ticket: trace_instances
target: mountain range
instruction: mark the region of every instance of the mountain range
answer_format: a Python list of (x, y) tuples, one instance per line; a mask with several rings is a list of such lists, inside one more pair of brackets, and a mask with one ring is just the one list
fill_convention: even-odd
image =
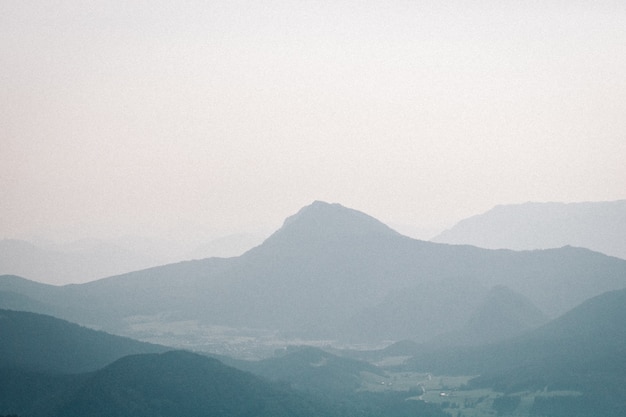
[(318, 338), (370, 343), (407, 339), (427, 341), (463, 327), (480, 306), (492, 287), (503, 286), (518, 294), (548, 317), (556, 317), (591, 297), (610, 290), (626, 287), (626, 261), (586, 249), (570, 247), (530, 251), (492, 250), (463, 245), (451, 245), (415, 240), (402, 235), (364, 213), (335, 204), (315, 202), (286, 219), (283, 226), (260, 245), (235, 258), (215, 258), (177, 263), (75, 285), (51, 286), (12, 276), (0, 276), (0, 301), (13, 300), (11, 307), (50, 314), (85, 325), (133, 336), (128, 324), (143, 317), (167, 317), (235, 328), (268, 329), (290, 337)]
[(626, 259), (626, 199), (608, 202), (556, 203), (541, 203), (531, 202), (514, 205), (500, 205), (482, 214), (465, 219), (433, 238), (433, 242), (456, 244), (468, 244), (486, 248), (497, 249), (504, 248), (518, 250), (557, 248), (567, 245), (583, 247), (609, 255)]

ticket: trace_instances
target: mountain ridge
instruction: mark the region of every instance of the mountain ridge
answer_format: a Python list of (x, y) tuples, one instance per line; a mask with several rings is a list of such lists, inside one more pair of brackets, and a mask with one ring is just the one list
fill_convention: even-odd
[[(460, 317), (471, 313), (477, 302), (466, 295), (474, 293), (478, 296), (493, 285), (504, 285), (528, 298), (549, 316), (561, 314), (590, 297), (605, 291), (626, 287), (626, 261), (581, 248), (566, 247), (555, 249), (529, 251), (489, 250), (471, 246), (442, 244), (417, 240), (403, 236), (366, 214), (338, 205), (316, 202), (302, 209), (262, 244), (235, 258), (215, 258), (171, 264), (82, 284), (59, 287), (39, 285), (9, 277), (0, 277), (0, 291), (10, 291), (55, 308), (62, 318), (128, 335), (128, 323), (143, 317), (167, 317), (235, 328), (266, 329), (284, 335), (312, 338), (361, 340), (376, 343), (386, 340), (416, 339), (422, 342), (462, 324)], [(447, 308), (435, 309), (437, 301), (447, 300)]]
[(547, 202), (549, 203), (529, 202), (521, 204), (498, 205), (483, 213), (463, 219), (449, 229), (430, 239), (434, 242), (456, 244), (468, 244), (491, 249), (509, 248), (515, 250), (525, 250), (555, 248), (568, 245), (578, 247), (583, 247), (609, 255), (626, 259), (626, 243), (623, 238), (626, 233), (626, 200), (570, 203)]

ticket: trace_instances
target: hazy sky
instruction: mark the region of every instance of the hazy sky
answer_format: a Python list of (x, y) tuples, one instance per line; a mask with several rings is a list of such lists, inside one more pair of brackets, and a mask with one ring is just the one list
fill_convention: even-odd
[(316, 199), (339, 203), (364, 211), (387, 223), (440, 227), (500, 204), (533, 201), (585, 201), (626, 199), (626, 1), (501, 1), (313, 1), (20, 1), (2, 0), (0, 10), (0, 238), (46, 236), (68, 239), (95, 236), (225, 233), (263, 226), (278, 227), (284, 218)]

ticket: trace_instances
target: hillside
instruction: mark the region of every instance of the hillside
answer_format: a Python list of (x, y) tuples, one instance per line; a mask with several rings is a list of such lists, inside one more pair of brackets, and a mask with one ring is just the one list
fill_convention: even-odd
[(468, 244), (491, 249), (505, 248), (519, 250), (554, 248), (562, 247), (567, 245), (586, 248), (609, 255), (626, 259), (626, 241), (623, 237), (626, 233), (626, 200), (608, 202), (562, 203), (531, 203), (497, 206), (485, 213), (462, 220), (453, 227), (432, 239), (435, 243)]
[(172, 416), (188, 417), (221, 416), (323, 416), (323, 408), (292, 392), (274, 387), (251, 375), (226, 366), (217, 360), (182, 351), (176, 351), (158, 355), (152, 354), (129, 356), (119, 360), (94, 374), (76, 393), (71, 400), (59, 407), (56, 415), (67, 417), (81, 417), (103, 415), (124, 417)]
[[(526, 356), (512, 361), (470, 381), (470, 387), (491, 387), (506, 393), (515, 393), (523, 390), (576, 391), (582, 395), (572, 397), (554, 396), (535, 401), (532, 412), (536, 415), (594, 417), (600, 415), (608, 417), (618, 417), (626, 414), (626, 325), (626, 291), (622, 290), (608, 293), (591, 299), (562, 317), (531, 333), (519, 342), (515, 350), (525, 352)], [(514, 344), (499, 352), (505, 357), (513, 354)]]
[(548, 319), (530, 300), (518, 293), (504, 286), (495, 286), (487, 294), (481, 303), (462, 326), (454, 331), (440, 336), (429, 342), (430, 345), (447, 346), (467, 346), (493, 343), (517, 336), (546, 323)]
[(85, 328), (75, 324), (49, 316), (25, 312), (6, 310), (0, 310), (0, 348), (0, 368), (21, 368), (39, 371), (53, 371), (61, 373), (76, 373), (96, 370), (126, 355), (153, 352), (165, 352), (168, 348), (149, 344)]
[(160, 416), (201, 417), (205, 416), (238, 417), (250, 416), (293, 417), (340, 417), (347, 416), (362, 417), (409, 416), (438, 417), (448, 416), (438, 406), (419, 401), (407, 401), (410, 392), (369, 393), (365, 392), (351, 393), (341, 390), (332, 395), (317, 395), (292, 389), (284, 383), (273, 383), (226, 365), (215, 359), (183, 351), (171, 351), (160, 354), (145, 354), (126, 356), (100, 370), (88, 374), (62, 375), (0, 368), (0, 415), (16, 414), (25, 417), (147, 417)]
[[(596, 363), (595, 369), (601, 373), (622, 373), (621, 362), (612, 361), (626, 351), (626, 289), (604, 293), (590, 299), (558, 318), (542, 326), (511, 339), (485, 346), (447, 348), (415, 350), (413, 359), (409, 363), (409, 368), (417, 370), (425, 370), (437, 373), (470, 374), (482, 374), (484, 378), (500, 379), (499, 388), (511, 387), (514, 382), (504, 383), (504, 375), (508, 375), (517, 384), (517, 388), (542, 388), (550, 382), (549, 374), (553, 371), (561, 377), (566, 374), (576, 380), (575, 369), (585, 369), (592, 374), (590, 365)], [(580, 373), (578, 382), (582, 382), (587, 377)]]
[(383, 371), (368, 363), (337, 356), (317, 348), (304, 346), (298, 347), (288, 347), (285, 351), (270, 358), (258, 361), (241, 361), (233, 366), (243, 369), (270, 380), (287, 382), (296, 389), (309, 392), (329, 394), (330, 393), (339, 393), (343, 395), (356, 391), (361, 385), (361, 373), (366, 372), (378, 375), (384, 375)]
[(555, 317), (596, 294), (626, 286), (626, 261), (584, 249), (568, 247), (539, 251), (488, 250), (469, 246), (458, 246), (419, 241), (403, 236), (366, 214), (335, 204), (316, 202), (286, 220), (284, 225), (262, 244), (239, 257), (226, 259), (214, 258), (168, 265), (108, 278), (84, 284), (59, 287), (42, 285), (14, 277), (0, 277), (0, 291), (9, 291), (54, 308), (60, 317), (118, 333), (135, 334), (129, 324), (146, 317), (159, 321), (195, 321), (209, 325), (276, 331), (283, 337), (319, 338), (376, 343), (387, 340), (411, 339), (425, 341), (463, 325), (490, 287), (504, 285), (521, 294), (549, 316)]

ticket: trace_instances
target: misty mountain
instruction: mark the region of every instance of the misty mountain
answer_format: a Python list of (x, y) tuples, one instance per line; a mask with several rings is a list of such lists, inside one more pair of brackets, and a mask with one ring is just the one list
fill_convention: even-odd
[[(584, 370), (588, 373), (619, 373), (623, 376), (626, 363), (622, 354), (626, 352), (626, 289), (608, 292), (592, 298), (557, 318), (544, 325), (508, 340), (484, 346), (429, 349), (422, 346), (413, 352), (413, 358), (409, 363), (409, 369), (424, 370), (437, 373), (482, 374), (481, 378), (490, 378), (494, 381), (496, 375), (503, 378), (506, 374), (516, 380), (516, 389), (541, 388), (550, 383), (552, 371), (560, 378), (568, 375), (575, 379), (575, 370)], [(584, 379), (585, 373), (580, 373), (577, 378)], [(504, 388), (505, 382), (500, 381), (500, 388)]]
[(507, 248), (517, 250), (556, 248), (568, 245), (579, 247), (583, 247), (609, 255), (626, 259), (626, 200), (608, 202), (560, 203), (529, 203), (514, 205), (499, 205), (485, 213), (462, 220), (450, 229), (439, 234), (432, 241), (441, 243), (460, 244), (468, 244), (491, 249)]
[(203, 241), (182, 243), (173, 241), (129, 236), (113, 240), (93, 239), (84, 239), (62, 244), (36, 244), (22, 240), (12, 239), (0, 239), (0, 274), (15, 275), (41, 282), (57, 285), (88, 282), (93, 280), (184, 260), (214, 257), (227, 257), (238, 256), (260, 243), (266, 235), (241, 233), (217, 238), (207, 239)]
[(0, 240), (0, 273), (22, 276), (33, 280), (55, 284), (62, 284), (70, 282), (85, 282), (100, 278), (119, 274), (160, 264), (159, 259), (145, 254), (140, 254), (111, 243), (97, 240), (84, 240), (63, 246), (47, 247), (38, 246), (26, 241), (13, 239)]
[(233, 257), (238, 256), (244, 253), (248, 250), (262, 243), (268, 235), (256, 233), (238, 233), (210, 240), (198, 245), (193, 249), (187, 252), (184, 259), (200, 259), (212, 257)]
[(491, 289), (482, 302), (460, 329), (438, 336), (428, 344), (448, 346), (453, 345), (475, 345), (491, 343), (515, 337), (548, 322), (547, 316), (534, 305), (529, 299), (514, 291), (504, 286), (496, 286)]
[(140, 353), (165, 352), (167, 348), (105, 333), (85, 328), (75, 324), (49, 316), (26, 312), (7, 310), (0, 310), (0, 368), (20, 368), (39, 371), (53, 371), (61, 373), (76, 373), (96, 370), (124, 356)]
[(591, 299), (558, 319), (527, 335), (515, 343), (496, 348), (490, 352), (497, 355), (497, 367), (470, 381), (471, 388), (490, 387), (502, 392), (511, 393), (527, 390), (561, 391), (565, 390), (581, 392), (581, 396), (569, 397), (545, 397), (535, 401), (532, 412), (536, 415), (593, 417), (597, 416), (618, 417), (626, 414), (626, 325), (626, 290), (607, 293)]
[(504, 285), (526, 297), (541, 310), (553, 317), (602, 292), (626, 287), (626, 261), (580, 248), (567, 247), (540, 251), (489, 250), (470, 246), (456, 246), (415, 240), (401, 235), (368, 215), (339, 205), (316, 202), (287, 219), (282, 227), (260, 245), (236, 258), (215, 258), (171, 264), (82, 284), (56, 287), (13, 277), (0, 277), (0, 291), (9, 291), (55, 308), (59, 316), (79, 323), (122, 333), (128, 330), (128, 323), (138, 317), (174, 317), (178, 320), (197, 320), (215, 325), (276, 330), (287, 336), (368, 341), (411, 339), (425, 341), (459, 327), (470, 317), (490, 288), (496, 285)]

